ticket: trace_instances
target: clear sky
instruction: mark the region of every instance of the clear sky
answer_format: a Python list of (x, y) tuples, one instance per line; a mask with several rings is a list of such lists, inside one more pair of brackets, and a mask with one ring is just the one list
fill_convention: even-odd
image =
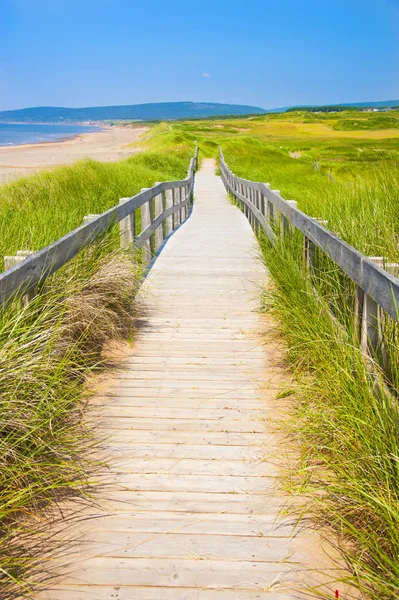
[(267, 108), (307, 103), (311, 104), (399, 99), (399, 0), (68, 0), (0, 0), (0, 110), (36, 106), (66, 106), (71, 107), (187, 100), (250, 104)]

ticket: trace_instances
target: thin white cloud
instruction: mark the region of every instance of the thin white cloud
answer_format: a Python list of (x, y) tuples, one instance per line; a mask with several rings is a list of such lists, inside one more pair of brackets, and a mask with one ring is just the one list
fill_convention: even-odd
[(206, 72), (203, 72), (202, 75), (203, 78), (209, 78), (212, 76)]

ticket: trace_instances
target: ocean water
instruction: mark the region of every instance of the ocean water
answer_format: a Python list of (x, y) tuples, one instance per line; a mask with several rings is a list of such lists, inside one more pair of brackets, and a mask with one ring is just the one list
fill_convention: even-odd
[(16, 124), (0, 123), (0, 146), (8, 146), (24, 144), (28, 144), (46, 142), (54, 142), (69, 138), (84, 133), (96, 132), (100, 131), (100, 127), (89, 126), (69, 125), (47, 124)]

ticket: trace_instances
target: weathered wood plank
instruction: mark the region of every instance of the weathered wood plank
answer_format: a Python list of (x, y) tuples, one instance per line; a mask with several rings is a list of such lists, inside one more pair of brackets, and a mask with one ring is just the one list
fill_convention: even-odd
[[(237, 514), (272, 514), (277, 515), (280, 509), (294, 503), (299, 499), (275, 494), (268, 496), (261, 494), (248, 494), (212, 493), (199, 491), (194, 492), (158, 491), (136, 491), (118, 490), (113, 487), (112, 491), (105, 489), (101, 496), (106, 511), (113, 512), (143, 512), (147, 513), (154, 512), (159, 513), (180, 512), (193, 514), (198, 513), (210, 513), (214, 515)], [(286, 521), (282, 520), (279, 524), (284, 526)]]
[[(118, 586), (117, 588), (104, 586), (87, 586), (79, 584), (75, 586), (71, 585), (67, 586), (54, 586), (48, 591), (44, 593), (43, 600), (77, 600), (184, 600), (219, 600), (243, 600), (243, 592), (234, 590), (222, 589), (211, 589), (201, 588), (199, 597), (199, 588), (184, 588), (181, 592), (185, 596), (178, 596), (175, 588), (160, 587), (152, 585), (149, 587), (135, 586)], [(299, 596), (276, 591), (272, 592), (260, 590), (253, 590), (245, 589), (245, 600), (298, 600)]]
[(117, 580), (120, 585), (163, 586), (181, 589), (187, 587), (198, 589), (203, 587), (221, 589), (239, 589), (244, 590), (257, 588), (263, 590), (273, 584), (293, 582), (297, 577), (290, 562), (252, 562), (198, 559), (186, 560), (182, 559), (122, 558), (99, 557), (82, 560), (78, 559), (78, 574), (69, 576), (71, 583), (80, 584), (95, 581), (97, 585), (114, 585)]
[(158, 474), (195, 475), (228, 476), (232, 473), (236, 476), (264, 477), (262, 478), (278, 476), (278, 467), (266, 461), (257, 461), (248, 455), (247, 460), (230, 460), (225, 458), (222, 451), (219, 452), (219, 457), (214, 459), (204, 459), (187, 457), (190, 451), (188, 447), (186, 455), (177, 460), (175, 458), (151, 456), (146, 458), (136, 456), (134, 452), (120, 451), (109, 452), (109, 456), (113, 461), (113, 472), (120, 474)]

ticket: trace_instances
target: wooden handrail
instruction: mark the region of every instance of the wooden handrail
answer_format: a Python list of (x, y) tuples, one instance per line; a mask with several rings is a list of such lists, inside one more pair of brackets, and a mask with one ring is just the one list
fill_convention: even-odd
[(221, 148), (220, 151), (220, 170), (222, 179), (226, 188), (244, 209), (252, 225), (256, 224), (264, 230), (272, 243), (276, 242), (277, 236), (272, 226), (280, 214), (283, 220), (303, 233), (310, 256), (314, 247), (319, 248), (341, 268), (358, 287), (356, 302), (361, 302), (361, 306), (356, 306), (356, 312), (363, 323), (358, 323), (363, 332), (363, 346), (377, 344), (377, 337), (375, 333), (379, 326), (378, 306), (399, 323), (399, 279), (388, 272), (370, 258), (364, 255), (325, 227), (316, 219), (309, 216), (297, 208), (295, 202), (283, 199), (278, 191), (271, 190), (269, 184), (249, 181), (235, 176), (226, 164)]
[[(4, 305), (11, 298), (30, 293), (43, 283), (47, 277), (54, 273), (69, 261), (81, 250), (90, 244), (101, 234), (111, 226), (121, 222), (121, 237), (123, 224), (123, 236), (127, 230), (133, 243), (140, 245), (149, 244), (149, 240), (158, 228), (163, 229), (163, 222), (171, 216), (185, 211), (185, 219), (188, 215), (188, 208), (192, 200), (194, 177), (198, 159), (198, 146), (188, 168), (187, 176), (184, 180), (162, 182), (135, 195), (122, 201), (105, 212), (92, 218), (79, 227), (0, 274), (0, 305)], [(129, 223), (131, 215), (139, 208), (149, 204), (157, 197), (162, 197), (162, 209), (148, 227), (137, 236)], [(175, 203), (175, 190), (181, 190), (180, 195), (185, 196), (182, 201)], [(165, 207), (168, 192), (172, 191), (173, 197), (169, 206)], [(174, 222), (171, 230), (175, 228)]]

